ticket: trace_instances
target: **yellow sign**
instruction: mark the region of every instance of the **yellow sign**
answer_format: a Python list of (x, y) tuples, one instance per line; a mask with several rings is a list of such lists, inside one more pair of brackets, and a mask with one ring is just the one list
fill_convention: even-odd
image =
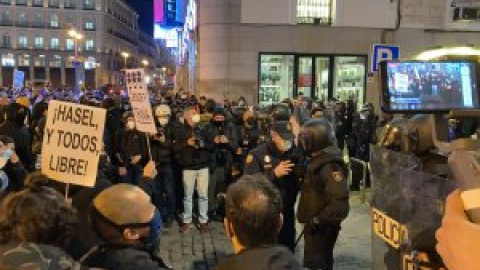
[(372, 227), (375, 234), (386, 242), (391, 246), (397, 250), (405, 241), (408, 237), (408, 233), (407, 228), (395, 220), (391, 218), (384, 213), (372, 207)]

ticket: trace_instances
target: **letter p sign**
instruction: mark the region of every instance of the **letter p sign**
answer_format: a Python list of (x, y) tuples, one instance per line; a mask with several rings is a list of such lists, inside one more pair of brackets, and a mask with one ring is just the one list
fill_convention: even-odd
[(371, 72), (377, 72), (379, 67), (380, 62), (390, 60), (395, 60), (399, 59), (400, 54), (398, 46), (393, 45), (375, 44), (377, 45), (373, 45), (373, 55), (372, 59)]

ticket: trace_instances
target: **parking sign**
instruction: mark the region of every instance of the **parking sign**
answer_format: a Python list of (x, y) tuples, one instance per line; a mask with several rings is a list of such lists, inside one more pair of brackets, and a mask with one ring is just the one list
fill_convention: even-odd
[(371, 68), (371, 72), (377, 72), (379, 67), (380, 62), (388, 60), (395, 60), (399, 59), (400, 55), (400, 51), (399, 46), (393, 45), (378, 44), (374, 44), (373, 47), (373, 54)]

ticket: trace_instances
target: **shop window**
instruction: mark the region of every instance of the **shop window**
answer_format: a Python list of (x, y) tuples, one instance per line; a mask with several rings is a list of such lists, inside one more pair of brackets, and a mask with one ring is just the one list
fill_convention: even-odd
[(57, 67), (57, 68), (61, 67), (61, 62), (62, 60), (61, 56), (56, 55), (50, 59), (49, 63), (50, 67)]
[(46, 60), (45, 55), (41, 55), (34, 57), (34, 66), (37, 67), (44, 67), (46, 63)]
[(331, 14), (332, 2), (335, 0), (297, 0), (297, 24), (312, 24), (331, 25)]
[(333, 91), (334, 97), (340, 100), (345, 100), (352, 98), (357, 101), (358, 105), (363, 104), (364, 100), (365, 87), (366, 65), (366, 57), (348, 56), (342, 57), (335, 57), (335, 66), (334, 87)]
[(19, 64), (17, 65), (22, 66), (30, 66), (30, 55), (19, 55)]
[(293, 55), (260, 55), (260, 74), (259, 104), (269, 104), (282, 101), (284, 99), (293, 97), (294, 57)]
[(2, 66), (7, 67), (14, 67), (15, 65), (15, 59), (13, 54), (3, 54), (5, 55), (1, 55), (1, 62)]

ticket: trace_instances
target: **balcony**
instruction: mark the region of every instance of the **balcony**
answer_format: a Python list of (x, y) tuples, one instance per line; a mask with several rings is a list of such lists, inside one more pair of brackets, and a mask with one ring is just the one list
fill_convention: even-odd
[(95, 5), (91, 4), (87, 5), (88, 4), (84, 4), (83, 7), (84, 10), (95, 10)]
[(12, 48), (11, 43), (7, 42), (0, 42), (0, 48)]
[(0, 26), (13, 26), (13, 21), (11, 20), (5, 19), (7, 20), (0, 20)]
[(86, 47), (88, 46), (83, 46), (82, 49), (82, 51), (89, 52), (96, 52), (96, 46), (90, 46)]
[(11, 5), (11, 4), (10, 0), (1, 0), (0, 3), (0, 5)]
[(83, 31), (92, 32), (96, 31), (96, 27), (95, 26), (93, 27), (88, 27), (84, 26), (83, 29)]

